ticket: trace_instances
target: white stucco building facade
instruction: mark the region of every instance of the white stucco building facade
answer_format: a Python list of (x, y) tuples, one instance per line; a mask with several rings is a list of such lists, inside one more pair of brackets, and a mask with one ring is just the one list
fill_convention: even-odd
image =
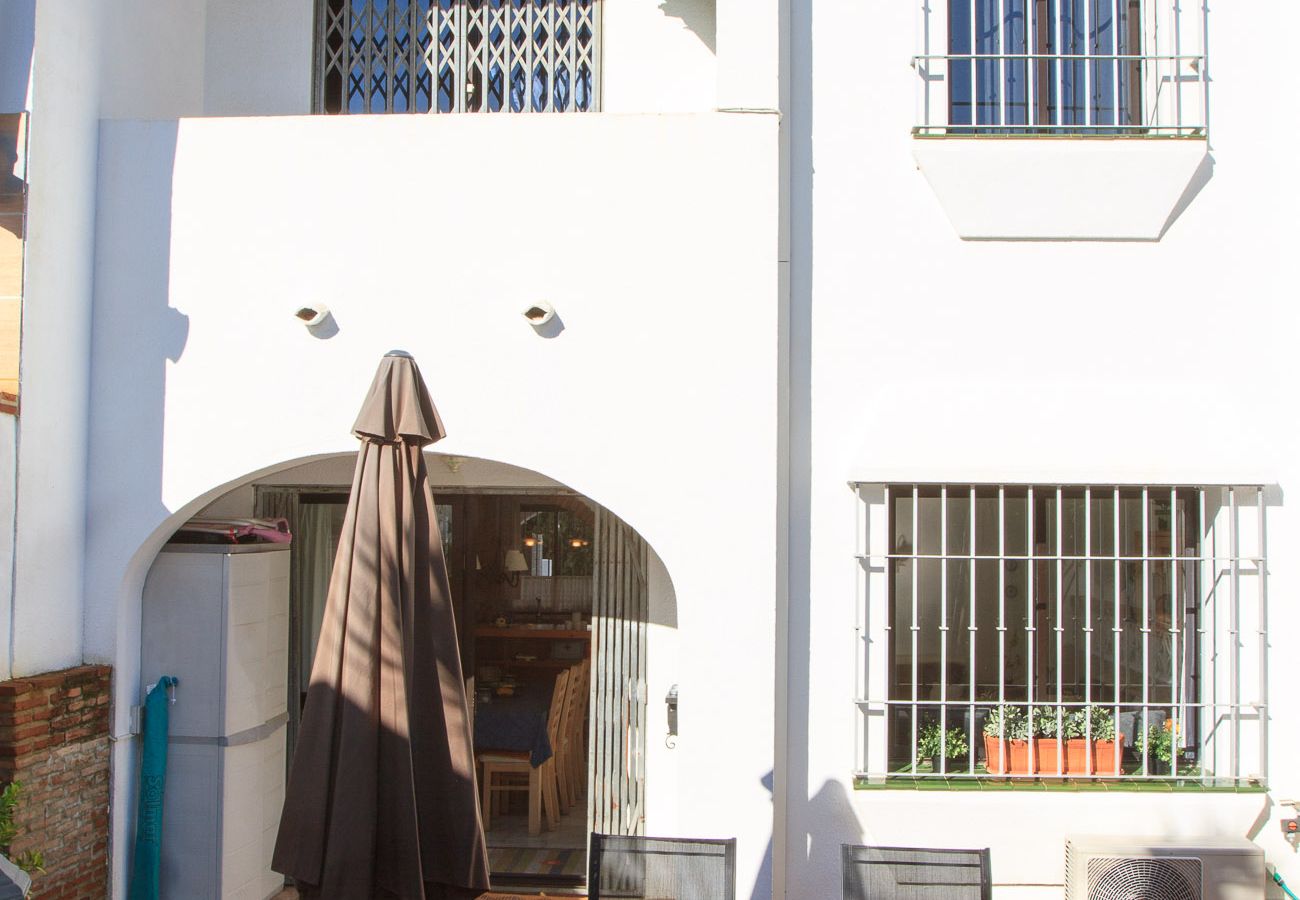
[[(1273, 105), (1255, 77), (1261, 46), (1245, 41), (1251, 9), (1182, 4), (1182, 53), (1198, 54), (1207, 35), (1208, 140), (997, 133), (913, 136), (913, 128), (940, 119), (959, 80), (924, 82), (925, 69), (938, 76), (947, 61), (908, 58), (949, 53), (942, 38), (949, 10), (971, 4), (924, 4), (917, 3), (865, 4), (832, 1), (808, 3), (794, 21), (790, 126), (793, 140), (792, 475), (787, 744), (789, 780), (785, 883), (788, 897), (839, 897), (839, 844), (990, 847), (995, 897), (1061, 897), (1066, 834), (1133, 835), (1133, 844), (1187, 835), (1249, 836), (1287, 879), (1296, 880), (1296, 856), (1277, 825), (1297, 787), (1291, 752), (1297, 721), (1288, 678), (1296, 538), (1287, 483), (1295, 477), (1297, 429), (1286, 409), (1297, 379), (1286, 348), (1296, 317), (1280, 260), (1297, 184), (1281, 158), (1296, 132), (1292, 124), (1265, 135), (1256, 126)], [(1095, 498), (1119, 486), (1262, 484), (1266, 507), (1268, 620), (1266, 644), (1268, 742), (1266, 792), (1223, 794), (855, 790), (853, 774), (865, 769), (864, 720), (855, 700), (884, 701), (890, 688), (882, 652), (910, 623), (905, 601), (892, 633), (883, 628), (890, 611), (881, 559), (858, 560), (885, 545), (882, 485), (908, 498), (917, 483), (962, 500), (972, 487), (996, 502), (998, 486), (1090, 486)], [(995, 608), (961, 624), (997, 629), (997, 600), (952, 572), (948, 603)], [(1254, 699), (1261, 644), (1244, 626), (1240, 639)], [(1183, 60), (1188, 88), (1185, 125), (1203, 112), (1193, 60)], [(1287, 33), (1292, 11), (1280, 11), (1272, 35)]]
[[(1300, 789), (1294, 752), (1300, 709), (1287, 686), (1299, 547), (1287, 490), (1299, 474), (1289, 342), (1297, 321), (1284, 271), (1298, 184), (1285, 152), (1297, 138), (1271, 94), (1297, 12), (1274, 8), (1268, 29), (1243, 8), (1184, 11), (1187, 47), (1150, 37), (1130, 54), (1176, 57), (1148, 79), (1189, 93), (1169, 134), (1069, 130), (1027, 135), (1028, 122), (929, 130), (962, 82), (948, 59), (951, 5), (833, 0), (602, 0), (598, 113), (314, 115), (314, 0), (187, 0), (161, 15), (154, 4), (4, 0), (0, 16), (31, 23), (29, 39), (0, 44), (0, 98), (30, 113), (21, 414), (16, 423), (12, 588), (0, 614), (0, 679), (16, 679), (91, 662), (113, 666), (109, 895), (126, 896), (139, 748), (130, 709), (141, 702), (141, 594), (152, 561), (177, 526), (206, 508), (249, 514), (253, 484), (345, 484), (355, 411), (379, 357), (398, 346), (419, 360), (450, 435), (435, 450), (469, 462), (439, 474), (450, 485), (560, 485), (593, 500), (632, 526), (652, 548), (644, 833), (738, 839), (738, 897), (839, 898), (841, 844), (990, 848), (995, 897), (1061, 897), (1067, 834), (1249, 838), (1287, 879), (1300, 883), (1300, 862), (1278, 827)], [(1238, 664), (1253, 673), (1223, 702), (1255, 716), (1238, 745), (1233, 790), (922, 790), (901, 781), (881, 723), (904, 670), (889, 653), (895, 584), (872, 555), (893, 549), (885, 491), (932, 489), (975, 498), (1028, 489), (1095, 492), (1239, 489), (1263, 502), (1267, 536), (1241, 557), (1267, 557), (1266, 578), (1254, 576)], [(312, 333), (292, 313), (305, 303), (329, 306), (337, 329)], [(555, 307), (561, 327), (539, 333), (519, 313), (542, 300)], [(680, 689), (679, 735), (669, 748), (663, 695)], [(994, 105), (1032, 105), (1008, 88)]]

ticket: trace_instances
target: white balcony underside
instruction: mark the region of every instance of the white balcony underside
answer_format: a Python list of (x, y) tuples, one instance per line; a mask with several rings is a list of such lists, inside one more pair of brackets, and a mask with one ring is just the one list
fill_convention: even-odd
[(960, 238), (968, 240), (1159, 240), (1190, 197), (1209, 179), (1210, 167), (1206, 141), (1200, 139), (1082, 138), (1003, 138), (979, 136), (913, 139), (913, 155)]

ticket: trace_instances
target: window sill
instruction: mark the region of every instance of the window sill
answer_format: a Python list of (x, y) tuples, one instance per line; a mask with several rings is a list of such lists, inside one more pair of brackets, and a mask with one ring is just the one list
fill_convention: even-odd
[(947, 136), (913, 136), (913, 156), (960, 237), (965, 240), (1158, 241), (1213, 174), (1205, 138), (1181, 137), (951, 135)]
[(1086, 793), (1216, 793), (1247, 794), (1266, 793), (1268, 789), (1261, 781), (1209, 780), (1175, 778), (1144, 780), (1046, 778), (1040, 779), (1021, 778), (973, 777), (954, 778), (930, 776), (889, 776), (883, 780), (854, 776), (854, 789), (865, 791), (892, 790), (916, 790), (1004, 792), (1008, 791)]

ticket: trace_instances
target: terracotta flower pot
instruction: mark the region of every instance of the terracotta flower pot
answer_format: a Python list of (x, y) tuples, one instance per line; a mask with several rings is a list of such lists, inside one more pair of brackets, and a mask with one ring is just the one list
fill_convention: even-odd
[[(1116, 760), (1116, 742), (1093, 740), (1091, 752), (1091, 769), (1088, 760), (1088, 741), (1084, 738), (1071, 738), (1066, 741), (1066, 773), (1080, 775), (1118, 775)], [(1120, 745), (1122, 750), (1122, 735), (1120, 735)]]
[(1033, 739), (1033, 752), (1030, 759), (1031, 771), (1036, 774), (1055, 776), (1062, 774), (1061, 767), (1062, 760), (1058, 757), (1059, 741), (1055, 738), (1040, 738)]
[[(1032, 742), (1025, 740), (1001, 740), (995, 736), (985, 735), (986, 767), (989, 774), (1034, 775), (1118, 775), (1115, 760), (1115, 741), (1093, 741), (1090, 769), (1086, 738), (1066, 739), (1063, 758), (1058, 755), (1058, 740), (1054, 738), (1034, 738)], [(1062, 760), (1065, 771), (1061, 772)], [(1123, 735), (1119, 739), (1122, 747)]]
[(1002, 740), (995, 736), (984, 735), (986, 755), (986, 769), (991, 774), (1029, 774), (1029, 742), (1024, 740)]

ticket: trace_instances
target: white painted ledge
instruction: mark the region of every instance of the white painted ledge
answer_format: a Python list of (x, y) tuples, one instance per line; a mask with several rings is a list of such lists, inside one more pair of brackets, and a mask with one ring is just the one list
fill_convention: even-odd
[(960, 237), (967, 240), (1158, 240), (1211, 174), (1206, 140), (1196, 139), (914, 137), (914, 157)]

